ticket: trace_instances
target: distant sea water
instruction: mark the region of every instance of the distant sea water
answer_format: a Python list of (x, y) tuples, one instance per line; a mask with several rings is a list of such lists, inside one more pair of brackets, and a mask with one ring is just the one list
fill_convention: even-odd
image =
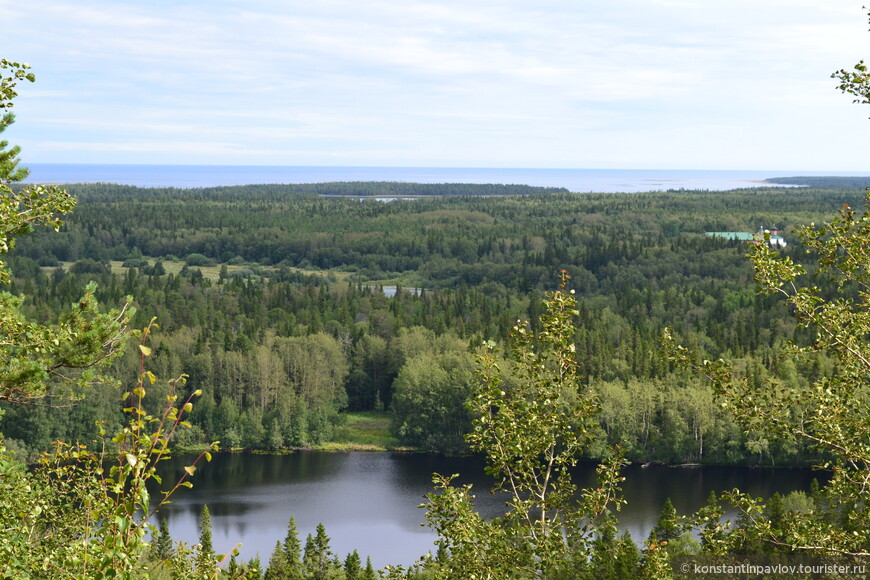
[(631, 192), (677, 190), (722, 190), (758, 187), (768, 178), (795, 175), (854, 175), (846, 172), (774, 171), (746, 170), (650, 170), (594, 169), (475, 168), (303, 166), (158, 165), (108, 164), (50, 164), (35, 163), (27, 165), (31, 171), (28, 183), (87, 183), (104, 182), (146, 187), (192, 188), (256, 184), (290, 184), (323, 182), (374, 181), (427, 183), (479, 183), (516, 184), (565, 188), (573, 192)]

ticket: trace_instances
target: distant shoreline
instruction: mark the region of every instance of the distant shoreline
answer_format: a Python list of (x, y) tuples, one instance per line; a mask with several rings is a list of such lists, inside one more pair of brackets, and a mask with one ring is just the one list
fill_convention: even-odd
[(520, 184), (539, 187), (558, 187), (581, 193), (621, 193), (676, 190), (701, 190), (716, 191), (774, 185), (770, 180), (782, 178), (778, 176), (799, 174), (810, 178), (829, 176), (855, 177), (857, 172), (826, 172), (771, 170), (666, 170), (487, 168), (367, 167), (287, 166), (118, 165), (106, 164), (49, 164), (31, 163), (31, 177), (25, 182), (53, 184), (90, 183), (114, 183), (143, 187), (172, 188), (193, 188), (259, 184), (345, 182), (372, 182), (510, 184)]

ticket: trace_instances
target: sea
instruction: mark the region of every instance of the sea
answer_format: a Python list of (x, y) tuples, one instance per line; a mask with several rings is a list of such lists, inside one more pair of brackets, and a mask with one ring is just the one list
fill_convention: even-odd
[(764, 179), (798, 175), (861, 175), (848, 172), (733, 170), (561, 169), (511, 168), (391, 167), (319, 166), (189, 165), (81, 164), (33, 163), (28, 165), (31, 172), (27, 182), (49, 184), (94, 183), (115, 183), (143, 187), (194, 188), (256, 184), (286, 184), (364, 181), (426, 183), (463, 183), (516, 184), (565, 188), (572, 192), (634, 192), (680, 190), (725, 190), (765, 186)]

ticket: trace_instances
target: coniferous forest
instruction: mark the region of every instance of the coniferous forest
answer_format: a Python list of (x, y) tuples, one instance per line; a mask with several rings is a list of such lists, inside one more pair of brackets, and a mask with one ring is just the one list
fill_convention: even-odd
[[(219, 439), (224, 447), (273, 450), (322, 444), (334, 440), (349, 412), (381, 412), (390, 418), (391, 430), (402, 447), (465, 454), (471, 418), (465, 408), (475, 377), (475, 354), (487, 340), (501, 344), (518, 318), (538, 324), (544, 293), (557, 285), (563, 269), (578, 300), (575, 339), (580, 378), (600, 399), (601, 447), (587, 450), (594, 458), (608, 444), (619, 444), (628, 460), (644, 462), (774, 465), (806, 465), (820, 458), (805, 442), (778, 442), (740, 427), (732, 417), (718, 410), (711, 385), (701, 377), (680, 372), (661, 354), (660, 333), (670, 327), (680, 342), (706, 358), (737, 360), (737, 371), (755, 386), (771, 378), (799, 389), (832, 372), (835, 363), (820, 356), (800, 364), (785, 356), (791, 342), (809, 344), (815, 331), (797, 326), (782, 301), (758, 294), (746, 242), (706, 236), (706, 232), (752, 232), (777, 226), (788, 244), (780, 253), (800, 263), (805, 252), (793, 226), (830, 219), (834, 208), (860, 204), (864, 192), (858, 183), (831, 180), (797, 188), (762, 187), (728, 192), (677, 191), (630, 194), (578, 194), (531, 188), (515, 191), (472, 185), (429, 186), (422, 192), (415, 184), (321, 184), (317, 187), (273, 185), (203, 189), (146, 189), (106, 184), (68, 186), (79, 202), (59, 233), (36, 230), (20, 239), (8, 259), (13, 274), (9, 292), (25, 296), (24, 309), (33, 320), (51, 321), (76, 301), (92, 281), (100, 304), (119, 305), (130, 295), (137, 310), (132, 326), (141, 329), (155, 316), (149, 369), (162, 378), (188, 374), (185, 389), (204, 391), (190, 418), (193, 428), (178, 435), (176, 445), (195, 446)], [(73, 441), (92, 439), (94, 420), (123, 423), (117, 385), (104, 385), (85, 392), (85, 400), (71, 409), (6, 404), (1, 427), (7, 446), (29, 460), (56, 440)], [(132, 354), (116, 361), (112, 376), (134, 380), (139, 359)]]
[[(93, 184), (19, 186), (29, 173), (18, 165), (19, 148), (0, 140), (0, 567), (0, 575), (11, 578), (456, 579), (704, 578), (755, 574), (759, 577), (866, 577), (870, 558), (870, 252), (870, 179), (785, 177), (752, 188), (720, 192), (682, 190), (628, 194), (586, 194), (520, 185), (333, 183), (182, 189)], [(376, 572), (355, 550), (339, 561), (322, 524), (302, 544), (293, 518), (267, 561), (215, 554), (208, 507), (201, 509), (198, 543), (173, 542), (162, 510), (220, 447), (271, 452), (346, 444), (353, 427), (367, 420), (390, 425), (381, 447), (482, 457), (505, 512), (487, 518), (476, 510), (473, 488), (453, 475), (435, 474), (424, 502), (426, 525), (436, 533), (436, 553)], [(681, 517), (669, 500), (642, 546), (618, 529), (624, 465), (628, 462), (813, 467), (825, 471), (810, 489), (761, 499), (738, 489), (713, 493), (696, 513)], [(0, 134), (16, 120), (10, 109), (17, 84), (36, 80), (28, 64), (0, 59)], [(863, 61), (833, 74), (843, 92), (870, 104), (870, 75)], [(179, 449), (196, 450), (177, 476), (164, 478), (157, 466)], [(580, 489), (572, 471), (583, 458), (596, 463), (597, 483)]]

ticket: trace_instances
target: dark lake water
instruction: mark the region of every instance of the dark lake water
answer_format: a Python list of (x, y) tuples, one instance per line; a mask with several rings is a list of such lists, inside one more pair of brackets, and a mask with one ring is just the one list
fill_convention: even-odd
[[(276, 541), (283, 540), (290, 515), (295, 516), (302, 543), (321, 521), (331, 539), (331, 549), (342, 558), (356, 548), (364, 560), (369, 555), (377, 568), (390, 563), (408, 565), (433, 548), (434, 534), (422, 525), (425, 511), (417, 507), (432, 488), (431, 473), (462, 473), (461, 482), (474, 484), (479, 511), (491, 516), (500, 512), (504, 502), (488, 493), (491, 482), (483, 472), (483, 461), (476, 458), (447, 458), (435, 455), (370, 452), (331, 453), (301, 452), (280, 456), (239, 453), (216, 454), (210, 464), (203, 463), (193, 479), (194, 489), (180, 491), (165, 511), (173, 538), (191, 543), (198, 541), (197, 521), (204, 503), (209, 506), (216, 552), (228, 552), (239, 542), (241, 556), (246, 560), (259, 553), (265, 566)], [(628, 503), (620, 515), (621, 527), (629, 531), (636, 541), (644, 540), (657, 520), (664, 501), (670, 497), (679, 513), (689, 514), (704, 504), (711, 490), (722, 491), (736, 488), (763, 497), (795, 490), (808, 490), (813, 477), (820, 475), (808, 469), (768, 469), (709, 467), (684, 468), (625, 466), (623, 491)], [(164, 482), (169, 483), (172, 472), (177, 475), (194, 458), (182, 455), (163, 463)], [(577, 475), (579, 485), (591, 485), (595, 479), (594, 464), (579, 465)]]

